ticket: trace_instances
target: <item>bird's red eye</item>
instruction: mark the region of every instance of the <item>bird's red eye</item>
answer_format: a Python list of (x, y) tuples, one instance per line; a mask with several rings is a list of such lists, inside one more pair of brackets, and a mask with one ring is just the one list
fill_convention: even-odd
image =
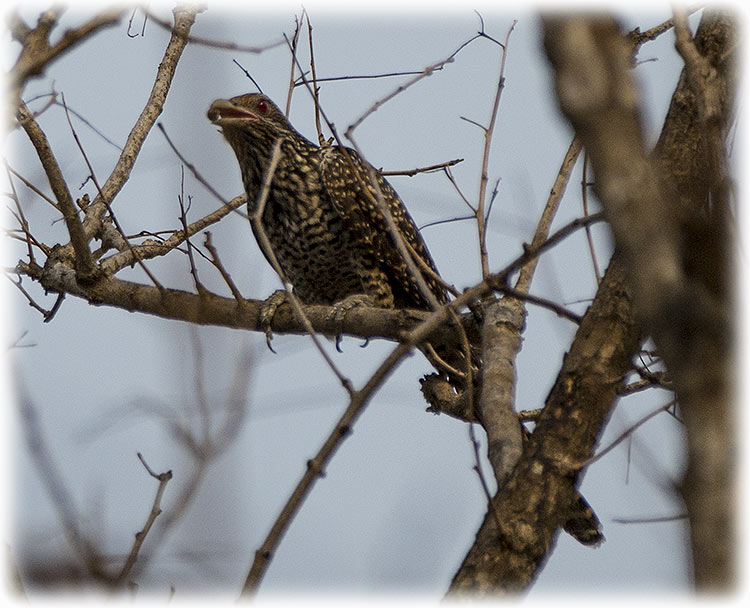
[(266, 113), (268, 109), (268, 105), (266, 101), (262, 100), (258, 102), (257, 106), (258, 110), (262, 113)]

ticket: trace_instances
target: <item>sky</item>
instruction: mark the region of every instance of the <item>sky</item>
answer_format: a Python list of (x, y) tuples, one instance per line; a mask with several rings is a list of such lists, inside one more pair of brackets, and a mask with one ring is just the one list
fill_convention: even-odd
[[(175, 423), (201, 428), (201, 393), (214, 429), (229, 419), (233, 442), (203, 475), (195, 499), (139, 576), (140, 585), (158, 597), (201, 590), (237, 593), (251, 561), (286, 498), (347, 404), (344, 392), (307, 337), (276, 335), (272, 354), (260, 334), (214, 327), (200, 327), (66, 298), (53, 320), (46, 324), (8, 281), (2, 299), (13, 315), (5, 331), (6, 343), (19, 343), (6, 355), (15, 393), (26, 393), (38, 416), (45, 442), (85, 530), (118, 563), (148, 514), (157, 487), (135, 455), (139, 451), (154, 471), (173, 470), (163, 502), (165, 518), (194, 471), (194, 462), (169, 428)], [(263, 580), (262, 594), (325, 592), (396, 592), (440, 599), (471, 543), (486, 508), (466, 424), (426, 412), (417, 381), (430, 367), (417, 353), (402, 364), (379, 391), (294, 520)], [(490, 267), (498, 270), (528, 242), (572, 136), (555, 103), (536, 12), (524, 5), (499, 10), (480, 4), (438, 9), (342, 10), (306, 2), (312, 25), (318, 77), (418, 71), (448, 56), (479, 29), (478, 7), (488, 35), (503, 41), (514, 21), (489, 169), (491, 184), (499, 180), (488, 236)], [(669, 414), (660, 414), (588, 470), (580, 488), (603, 522), (607, 541), (597, 549), (584, 548), (563, 534), (529, 594), (532, 599), (562, 593), (676, 592), (689, 588), (685, 521), (639, 524), (613, 520), (677, 516), (683, 509), (672, 488), (682, 474), (682, 428)], [(357, 143), (371, 163), (386, 170), (409, 169), (463, 157), (452, 172), (468, 200), (477, 200), (484, 132), (468, 121), (487, 123), (497, 82), (502, 49), (485, 38), (464, 48), (451, 63), (381, 107), (356, 130)], [(109, 172), (148, 94), (169, 33), (149, 20), (143, 36), (127, 36), (127, 19), (61, 58), (23, 91), (27, 101), (54, 91), (112, 143), (77, 119), (73, 123), (101, 182)], [(256, 90), (235, 59), (281, 107), (286, 100), (291, 57), (283, 45), (258, 54), (188, 45), (160, 121), (179, 150), (227, 200), (242, 191), (234, 153), (205, 116), (211, 101)], [(17, 407), (7, 413), (10, 494), (5, 539), (20, 569), (47, 565), (69, 554), (57, 514), (27, 447)], [(131, 178), (115, 202), (116, 215), (128, 234), (178, 228), (181, 163), (156, 128), (148, 137)], [(518, 363), (517, 409), (539, 408), (550, 389), (576, 327), (548, 312), (531, 306)], [(596, 285), (586, 241), (579, 233), (543, 257), (531, 290), (583, 314)], [(281, 4), (272, 11), (255, 13), (209, 2), (209, 9), (198, 16), (192, 35), (247, 45), (263, 45), (293, 32), (296, 4)], [(244, 219), (232, 214), (210, 230), (222, 260), (245, 297), (263, 299), (280, 285), (258, 250)], [(654, 142), (681, 69), (670, 32), (641, 48), (635, 74), (641, 88), (645, 126)], [(442, 275), (461, 290), (481, 278), (475, 224), (464, 220), (427, 227), (421, 232)], [(443, 173), (390, 179), (419, 225), (465, 215), (463, 204)], [(320, 102), (340, 131), (410, 76), (324, 83)], [(55, 106), (39, 117), (75, 196), (96, 194), (61, 107)], [(338, 366), (360, 387), (391, 348), (390, 343), (345, 338), (341, 354), (327, 344)], [(605, 447), (638, 419), (671, 399), (664, 391), (648, 391), (619, 401), (599, 443)], [(64, 229), (46, 204), (16, 183), (29, 223), (47, 244), (64, 240)], [(8, 134), (4, 152), (12, 167), (36, 184), (47, 185), (30, 146), (19, 131)], [(167, 286), (193, 290), (186, 258), (173, 253), (148, 265)], [(652, 3), (647, 10), (617, 11), (624, 29), (653, 27), (670, 16), (669, 3)], [(291, 123), (309, 139), (316, 139), (310, 96), (300, 87), (293, 96)], [(190, 219), (202, 217), (220, 204), (186, 171), (183, 192), (191, 198)], [(554, 226), (559, 227), (581, 214), (580, 161)], [(598, 261), (603, 268), (612, 249), (605, 227), (595, 228)], [(229, 296), (219, 274), (202, 264), (200, 277), (208, 288)], [(24, 255), (23, 247), (6, 243), (2, 254), (7, 268)], [(66, 14), (63, 25), (79, 23), (91, 9), (82, 5)], [(55, 301), (26, 280), (23, 285), (47, 308)], [(137, 12), (130, 31), (140, 33), (144, 14)], [(136, 268), (118, 276), (146, 281)], [(153, 10), (166, 19), (170, 11), (158, 3)], [(21, 14), (35, 20), (35, 9), (25, 6)], [(41, 108), (46, 96), (29, 102)], [(7, 68), (15, 53), (3, 56)]]

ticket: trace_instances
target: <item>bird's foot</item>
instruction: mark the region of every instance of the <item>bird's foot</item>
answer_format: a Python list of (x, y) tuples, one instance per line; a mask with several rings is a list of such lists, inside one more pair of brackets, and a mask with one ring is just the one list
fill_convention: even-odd
[(354, 308), (363, 307), (375, 307), (376, 303), (373, 297), (367, 294), (353, 294), (334, 304), (331, 311), (327, 316), (328, 320), (333, 321), (336, 328), (336, 335), (335, 339), (336, 349), (341, 352), (340, 344), (342, 337), (343, 330), (341, 326), (348, 312)]
[(280, 306), (289, 302), (286, 290), (275, 290), (261, 305), (259, 316), (259, 324), (264, 332), (267, 346), (272, 352), (276, 352), (271, 345), (271, 341), (273, 337), (271, 325), (277, 310)]

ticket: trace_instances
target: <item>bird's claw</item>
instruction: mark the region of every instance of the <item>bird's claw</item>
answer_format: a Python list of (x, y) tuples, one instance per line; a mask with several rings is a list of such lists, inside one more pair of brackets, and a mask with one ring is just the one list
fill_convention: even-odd
[(341, 341), (343, 337), (343, 330), (341, 326), (347, 314), (351, 309), (359, 307), (367, 306), (371, 307), (375, 305), (372, 296), (365, 294), (353, 294), (334, 304), (331, 311), (328, 316), (329, 320), (333, 321), (336, 327), (335, 345), (338, 352), (343, 352), (340, 346)]
[(271, 344), (273, 338), (272, 329), (272, 321), (277, 310), (280, 306), (288, 301), (286, 291), (282, 290), (277, 290), (269, 297), (262, 302), (259, 314), (259, 324), (264, 332), (267, 346), (271, 352), (276, 353)]

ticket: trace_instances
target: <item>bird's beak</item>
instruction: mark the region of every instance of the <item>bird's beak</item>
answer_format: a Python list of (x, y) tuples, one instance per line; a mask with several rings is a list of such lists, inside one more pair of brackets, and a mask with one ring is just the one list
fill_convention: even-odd
[(208, 118), (211, 122), (220, 126), (225, 126), (235, 124), (242, 121), (249, 120), (257, 121), (258, 119), (253, 113), (241, 107), (234, 104), (230, 100), (219, 99), (212, 103), (207, 113)]

